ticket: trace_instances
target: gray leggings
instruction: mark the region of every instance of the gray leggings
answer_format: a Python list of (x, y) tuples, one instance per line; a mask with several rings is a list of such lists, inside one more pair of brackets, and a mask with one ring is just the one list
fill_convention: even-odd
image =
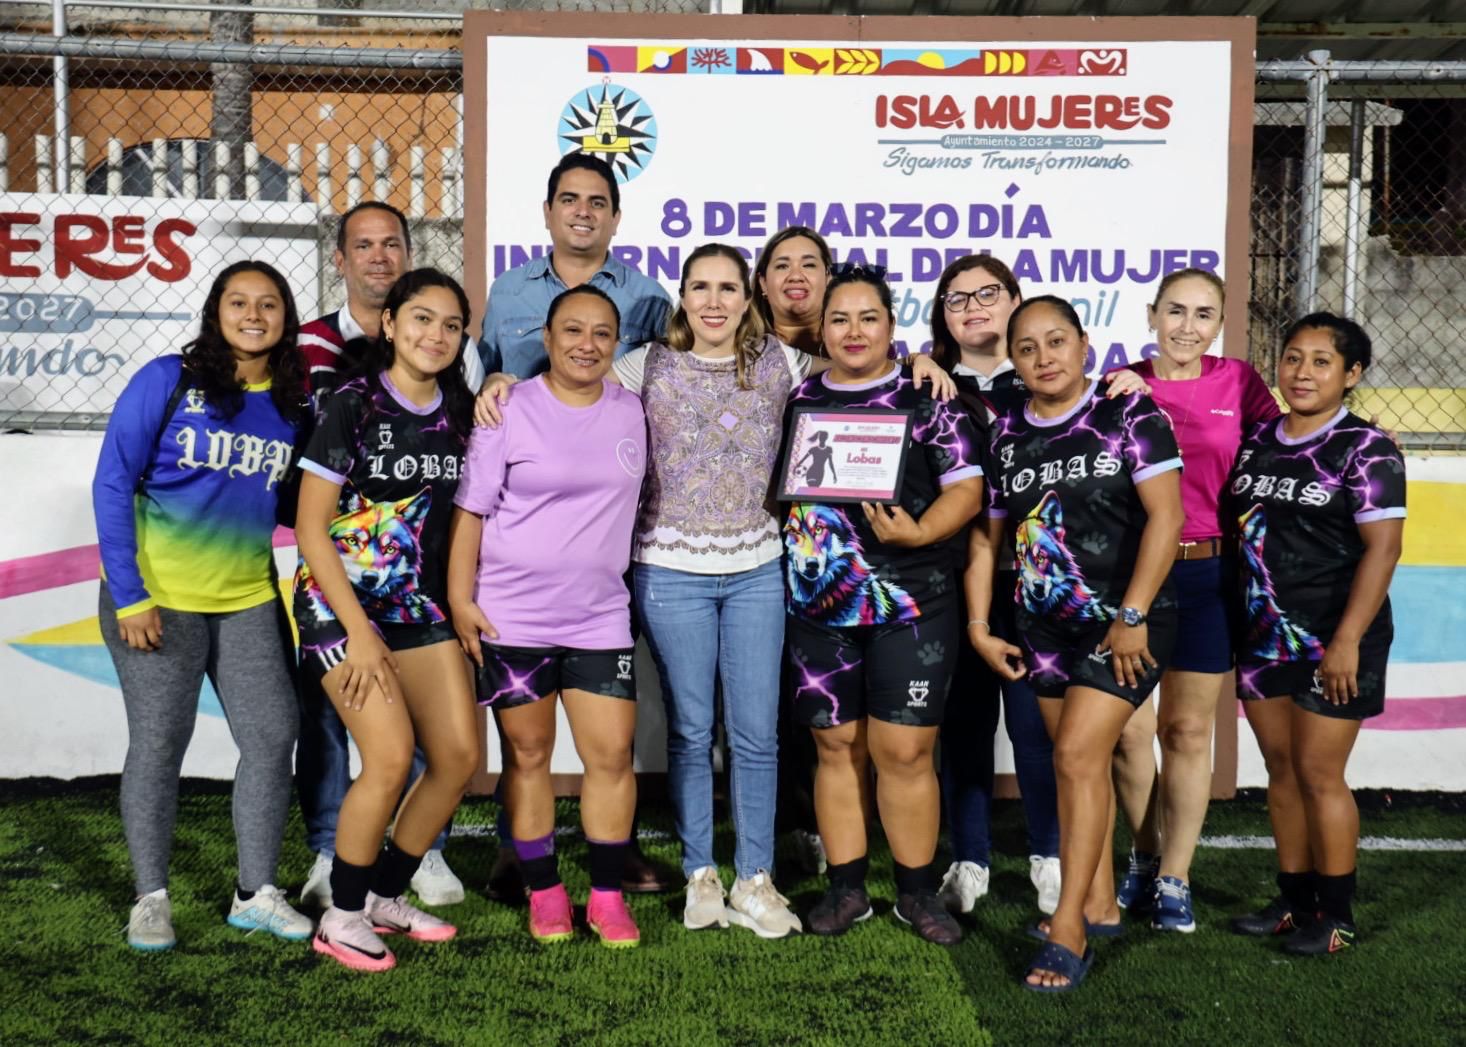
[(121, 815), (139, 895), (167, 886), (181, 766), (194, 729), (201, 686), (205, 675), (213, 682), (239, 753), (231, 802), (238, 855), (238, 886), (250, 892), (274, 880), (292, 788), (292, 755), (298, 729), (298, 711), (288, 662), (289, 628), (279, 599), (239, 612), (211, 614), (161, 610), (162, 648), (154, 652), (134, 650), (121, 639), (114, 605), (105, 583), (101, 585), (99, 616), (104, 639), (120, 678), (129, 731), (128, 748), (121, 783)]

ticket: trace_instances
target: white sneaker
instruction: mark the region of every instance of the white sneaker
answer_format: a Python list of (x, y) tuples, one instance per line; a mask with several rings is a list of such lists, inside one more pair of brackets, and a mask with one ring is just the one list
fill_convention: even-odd
[(333, 853), (324, 851), (317, 854), (300, 896), (300, 904), (324, 911), (332, 906), (332, 891), (330, 879), (334, 857)]
[(824, 875), (827, 870), (827, 860), (821, 837), (816, 833), (796, 829), (793, 833), (796, 857), (802, 870), (811, 875)]
[(688, 930), (698, 930), (716, 925), (721, 928), (729, 926), (724, 900), (726, 893), (715, 867), (706, 866), (696, 870), (687, 881), (683, 923)]
[(802, 922), (789, 908), (789, 901), (776, 890), (768, 873), (761, 870), (751, 879), (737, 879), (729, 897), (728, 918), (731, 922), (751, 930), (760, 937), (769, 939), (782, 938), (793, 932), (802, 932)]
[(177, 942), (171, 922), (171, 904), (165, 889), (141, 897), (131, 909), (127, 931), (128, 943), (133, 948), (144, 951), (161, 951), (173, 947)]
[(440, 906), (461, 903), (465, 897), (464, 885), (448, 866), (441, 850), (433, 849), (425, 854), (418, 869), (411, 878), (411, 887), (423, 903), (433, 906)]
[(953, 862), (943, 878), (939, 891), (939, 896), (949, 911), (965, 913), (972, 913), (977, 901), (988, 893), (990, 880), (990, 869), (969, 861)]
[(1058, 907), (1061, 890), (1061, 881), (1060, 862), (1058, 857), (1046, 857), (1033, 854), (1030, 858), (1030, 878), (1038, 893), (1038, 908), (1043, 914), (1052, 915)]
[(249, 931), (264, 930), (288, 941), (301, 941), (309, 937), (314, 929), (312, 921), (291, 907), (282, 891), (272, 885), (267, 884), (258, 889), (250, 900), (243, 900), (235, 893), (227, 921), (230, 926)]

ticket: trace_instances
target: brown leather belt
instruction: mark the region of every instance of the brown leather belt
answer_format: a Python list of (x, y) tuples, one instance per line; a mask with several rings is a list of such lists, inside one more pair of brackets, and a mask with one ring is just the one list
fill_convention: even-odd
[(1178, 545), (1175, 559), (1180, 561), (1216, 558), (1222, 554), (1222, 542), (1220, 538), (1211, 538), (1193, 542), (1183, 542)]

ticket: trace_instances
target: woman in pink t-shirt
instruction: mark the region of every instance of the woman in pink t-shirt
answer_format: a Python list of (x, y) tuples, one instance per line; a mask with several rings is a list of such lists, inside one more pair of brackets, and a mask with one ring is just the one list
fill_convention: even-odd
[(645, 416), (639, 398), (607, 380), (618, 338), (619, 318), (614, 302), (601, 290), (586, 284), (560, 294), (550, 305), (543, 333), (550, 371), (520, 384), (513, 409), (498, 428), (477, 428), (470, 439), (450, 534), (448, 597), (455, 629), (476, 670), (478, 700), (492, 709), (507, 750), (504, 799), (510, 815), (513, 845), (530, 891), (529, 930), (538, 941), (565, 940), (573, 934), (571, 907), (554, 854), (554, 797), (549, 768), (556, 735), (556, 695), (564, 706), (584, 770), (580, 814), (588, 843), (591, 887), (586, 920), (607, 947), (635, 947), (640, 934), (621, 893), (637, 791), (631, 760), (636, 711), (629, 593), (624, 582), (647, 452)]
[[(1182, 496), (1186, 519), (1171, 576), (1179, 598), (1178, 634), (1171, 663), (1160, 684), (1159, 715), (1148, 701), (1130, 721), (1116, 752), (1115, 771), (1118, 800), (1132, 826), (1135, 844), (1116, 900), (1132, 912), (1149, 912), (1153, 929), (1190, 933), (1195, 927), (1188, 873), (1206, 813), (1210, 793), (1212, 730), (1224, 678), (1232, 667), (1231, 625), (1227, 611), (1234, 571), (1233, 552), (1224, 546), (1218, 501), (1244, 435), (1256, 423), (1278, 416), (1279, 410), (1263, 380), (1246, 361), (1206, 354), (1221, 332), (1226, 291), (1222, 280), (1210, 272), (1186, 268), (1165, 276), (1148, 311), (1159, 354), (1132, 369), (1150, 384), (1152, 399), (1168, 413), (1183, 457)], [(1158, 779), (1153, 744), (1158, 734), (1161, 742), (1162, 770)]]

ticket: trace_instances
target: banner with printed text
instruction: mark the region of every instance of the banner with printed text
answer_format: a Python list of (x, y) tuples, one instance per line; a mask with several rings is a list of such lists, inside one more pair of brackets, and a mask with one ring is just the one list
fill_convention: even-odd
[(488, 35), (483, 91), (487, 142), (482, 204), (483, 259), (488, 280), (549, 249), (540, 209), (546, 173), (560, 154), (577, 149), (605, 158), (622, 182), (622, 220), (612, 248), (617, 256), (676, 291), (682, 258), (708, 240), (735, 244), (751, 258), (769, 236), (788, 225), (809, 225), (827, 238), (837, 259), (886, 266), (894, 288), (899, 340), (907, 350), (928, 345), (934, 284), (946, 263), (970, 253), (990, 253), (1010, 264), (1027, 294), (1052, 293), (1069, 298), (1088, 327), (1098, 366), (1111, 367), (1153, 353), (1145, 311), (1161, 275), (1189, 265), (1225, 274), (1233, 42), (1226, 40), (880, 42), (582, 38)]

